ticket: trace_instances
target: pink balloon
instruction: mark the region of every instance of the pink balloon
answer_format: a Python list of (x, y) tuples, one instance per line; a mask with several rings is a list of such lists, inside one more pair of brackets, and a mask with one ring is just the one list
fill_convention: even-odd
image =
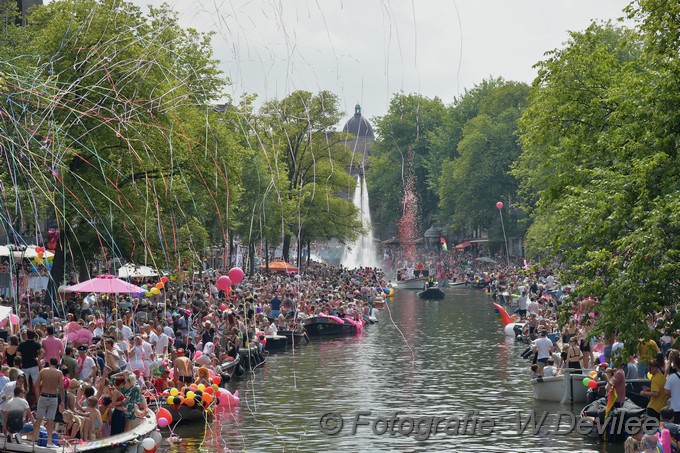
[(198, 359), (202, 354), (202, 351), (197, 351), (199, 350), (195, 351), (193, 359), (194, 361)]
[(499, 201), (499, 202), (496, 203), (496, 207), (499, 209), (501, 209), (505, 206), (504, 205), (503, 203)]
[(228, 291), (230, 288), (232, 283), (231, 279), (227, 276), (223, 275), (218, 278), (216, 282), (216, 286), (218, 290), (224, 291)]
[(233, 267), (229, 272), (228, 275), (232, 282), (236, 284), (242, 281), (244, 277), (244, 272), (241, 268), (237, 267)]
[(221, 311), (225, 311), (227, 308), (226, 304), (221, 304), (220, 307), (219, 307)]
[(164, 417), (160, 417), (157, 421), (158, 427), (161, 428), (166, 428), (169, 424), (168, 420)]

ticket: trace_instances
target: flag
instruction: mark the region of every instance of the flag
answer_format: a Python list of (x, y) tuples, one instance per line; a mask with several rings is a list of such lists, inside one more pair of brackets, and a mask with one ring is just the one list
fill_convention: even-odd
[(605, 416), (606, 418), (614, 405), (618, 396), (616, 390), (612, 387), (609, 392), (606, 406), (605, 411)]
[(448, 251), (447, 242), (446, 244), (446, 239), (444, 237), (440, 237), (440, 241), (442, 245), (442, 250), (446, 252)]

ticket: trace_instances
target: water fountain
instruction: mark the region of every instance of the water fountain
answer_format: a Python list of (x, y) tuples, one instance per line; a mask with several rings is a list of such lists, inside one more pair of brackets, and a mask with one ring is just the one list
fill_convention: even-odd
[(378, 262), (372, 229), (368, 193), (365, 178), (363, 174), (357, 176), (357, 182), (353, 198), (353, 203), (358, 209), (358, 216), (367, 233), (361, 235), (355, 242), (346, 245), (342, 257), (341, 264), (348, 268), (369, 267), (378, 267)]
[(410, 146), (405, 164), (406, 178), (404, 186), (404, 194), (402, 200), (402, 215), (397, 224), (397, 235), (403, 251), (406, 257), (410, 263), (415, 263), (417, 256), (417, 251), (416, 242), (420, 235), (418, 229), (419, 222), (418, 215), (418, 198), (415, 192), (415, 177), (411, 163), (413, 159), (413, 151)]

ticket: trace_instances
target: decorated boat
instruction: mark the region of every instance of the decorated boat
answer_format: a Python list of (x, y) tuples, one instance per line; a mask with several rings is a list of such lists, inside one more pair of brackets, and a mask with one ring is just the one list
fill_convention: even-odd
[(342, 318), (335, 316), (326, 315), (322, 313), (317, 316), (310, 317), (305, 320), (305, 329), (310, 337), (337, 336), (348, 336), (357, 334), (362, 330), (361, 323), (344, 318)]
[[(7, 438), (0, 436), (0, 451), (7, 452), (61, 453), (65, 452), (74, 453), (84, 452), (93, 453), (137, 453), (142, 442), (148, 443), (152, 440), (153, 445), (159, 444), (160, 434), (156, 432), (157, 421), (154, 413), (150, 408), (145, 416), (137, 426), (125, 432), (93, 441), (84, 442), (78, 441), (67, 441), (60, 438), (57, 442), (58, 446), (48, 446), (46, 437), (42, 440), (35, 443), (26, 436), (17, 434)], [(155, 431), (156, 440), (150, 438)], [(32, 432), (28, 432), (28, 436), (32, 436)]]

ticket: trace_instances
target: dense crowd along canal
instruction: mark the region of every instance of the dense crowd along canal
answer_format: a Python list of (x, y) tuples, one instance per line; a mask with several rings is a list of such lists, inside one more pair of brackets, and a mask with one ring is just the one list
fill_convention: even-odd
[[(192, 447), (208, 452), (241, 451), (296, 451), (300, 452), (343, 451), (425, 451), (622, 452), (620, 446), (604, 446), (598, 439), (577, 434), (548, 434), (554, 423), (548, 423), (536, 436), (529, 431), (517, 433), (517, 416), (523, 425), (534, 410), (538, 414), (547, 411), (551, 417), (561, 411), (577, 411), (581, 408), (534, 402), (529, 381), (529, 362), (519, 357), (524, 347), (505, 337), (492, 309), (490, 298), (480, 290), (464, 288), (446, 289), (447, 297), (440, 301), (419, 300), (416, 291), (398, 290), (386, 309), (379, 312), (379, 323), (367, 326), (362, 336), (314, 341), (306, 346), (270, 355), (266, 365), (231, 383), (230, 390), (239, 390), (241, 397), (240, 407), (232, 414), (218, 416), (215, 423), (175, 429), (182, 442), (169, 446), (164, 443), (161, 452), (180, 452)], [(417, 425), (409, 437), (397, 432), (410, 430), (410, 423), (431, 426), (435, 417), (441, 417), (437, 434), (428, 429), (418, 436)], [(338, 420), (327, 419), (339, 415), (343, 420), (342, 429), (335, 435), (323, 434), (320, 419), (326, 413), (325, 430), (339, 429)], [(396, 411), (399, 426), (381, 434)], [(462, 433), (467, 415), (467, 434)]]

